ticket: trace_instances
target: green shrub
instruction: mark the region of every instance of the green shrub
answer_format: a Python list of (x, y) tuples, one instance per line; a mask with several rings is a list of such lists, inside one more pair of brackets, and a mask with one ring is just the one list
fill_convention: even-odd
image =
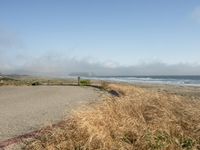
[(182, 148), (188, 150), (192, 149), (195, 144), (195, 140), (194, 142), (191, 138), (186, 138), (181, 141)]
[(87, 86), (91, 85), (91, 81), (89, 80), (81, 80), (80, 83), (81, 86)]

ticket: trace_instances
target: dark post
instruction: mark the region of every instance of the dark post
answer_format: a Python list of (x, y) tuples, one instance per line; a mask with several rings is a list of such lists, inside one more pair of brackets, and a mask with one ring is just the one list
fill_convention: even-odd
[(78, 75), (78, 86), (80, 86), (80, 77)]

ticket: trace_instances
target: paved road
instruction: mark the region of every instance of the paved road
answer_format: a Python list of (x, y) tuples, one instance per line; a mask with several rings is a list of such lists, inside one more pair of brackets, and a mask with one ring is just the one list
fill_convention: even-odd
[(61, 120), (74, 108), (82, 104), (90, 102), (98, 99), (100, 95), (99, 91), (93, 88), (85, 87), (61, 86), (43, 86), (27, 87), (0, 87), (0, 141), (2, 141), (28, 132), (33, 131), (39, 128), (52, 123), (55, 123)]

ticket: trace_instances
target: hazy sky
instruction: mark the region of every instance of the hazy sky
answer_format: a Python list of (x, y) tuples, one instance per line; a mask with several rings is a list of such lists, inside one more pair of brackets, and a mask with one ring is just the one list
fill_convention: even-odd
[(79, 71), (93, 72), (97, 74), (113, 74), (117, 75), (124, 74), (130, 75), (137, 74), (200, 74), (200, 0), (70, 0), (0, 0), (0, 72), (11, 73), (40, 74), (65, 75), (71, 72), (81, 72)]

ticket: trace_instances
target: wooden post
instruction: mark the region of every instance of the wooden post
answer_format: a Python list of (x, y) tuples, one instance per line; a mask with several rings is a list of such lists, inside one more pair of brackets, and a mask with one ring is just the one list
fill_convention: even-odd
[(80, 77), (78, 75), (78, 86), (80, 86)]

